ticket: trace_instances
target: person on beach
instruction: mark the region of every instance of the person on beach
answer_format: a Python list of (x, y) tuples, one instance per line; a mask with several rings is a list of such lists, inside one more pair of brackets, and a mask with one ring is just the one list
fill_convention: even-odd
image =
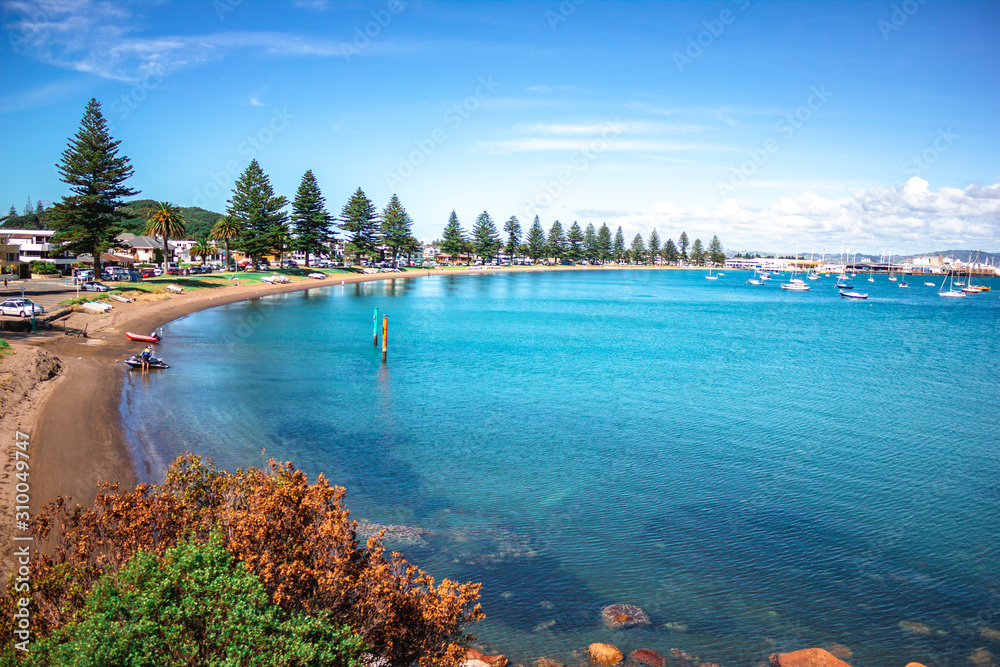
[(152, 351), (151, 347), (147, 345), (143, 350), (141, 354), (142, 370), (148, 372), (149, 368), (150, 359)]

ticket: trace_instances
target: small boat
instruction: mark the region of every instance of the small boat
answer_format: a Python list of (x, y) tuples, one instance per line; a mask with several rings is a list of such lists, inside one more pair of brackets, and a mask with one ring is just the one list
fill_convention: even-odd
[(748, 281), (747, 279), (747, 284), (754, 285), (764, 285), (766, 281), (762, 279), (749, 279)]
[(184, 288), (176, 284), (166, 285), (165, 289), (174, 293), (182, 293), (184, 290)]
[(955, 290), (950, 290), (948, 291), (939, 292), (939, 296), (943, 297), (958, 298), (963, 298), (967, 296), (964, 292)]
[(908, 282), (904, 281), (898, 283), (898, 287), (901, 288), (909, 288), (909, 286)]
[(92, 310), (100, 312), (106, 312), (112, 309), (114, 307), (110, 304), (101, 302), (87, 302), (83, 304), (83, 307)]
[(963, 287), (961, 291), (968, 294), (977, 294), (982, 292), (982, 289), (978, 286), (966, 286), (968, 287)]
[(131, 303), (132, 299), (123, 296), (118, 294), (110, 293), (109, 296), (113, 300), (124, 303)]
[(260, 282), (270, 284), (274, 284), (274, 278), (271, 276), (263, 276), (260, 278)]
[(898, 280), (896, 276), (894, 276), (890, 275), (888, 279), (888, 280), (892, 282), (896, 282)]
[(326, 278), (327, 274), (319, 272), (308, 273), (309, 278), (321, 280)]
[(842, 297), (850, 299), (868, 299), (868, 293), (861, 293), (854, 291), (841, 291), (840, 293)]
[(705, 276), (705, 279), (710, 280), (718, 280), (719, 275), (712, 275), (712, 269), (710, 266), (709, 273), (709, 274)]
[(137, 334), (132, 332), (126, 332), (126, 336), (131, 340), (140, 342), (157, 343), (161, 341), (162, 337), (157, 330), (148, 335)]
[(956, 286), (964, 286), (966, 282), (962, 281), (955, 281), (953, 284)]
[[(125, 359), (124, 363), (133, 368), (142, 368), (142, 362), (141, 355), (135, 354)], [(165, 363), (161, 358), (150, 357), (148, 364), (150, 368), (165, 369), (169, 368), (169, 365)]]
[(807, 291), (812, 288), (799, 279), (794, 279), (789, 283), (781, 283), (781, 288), (785, 290), (798, 291)]
[(820, 278), (819, 274), (813, 273), (808, 275), (808, 279), (811, 280), (817, 280)]
[(835, 287), (838, 289), (853, 289), (853, 284), (844, 277), (837, 280)]
[(936, 286), (935, 283), (931, 282), (925, 282), (924, 285), (927, 286), (933, 287)]

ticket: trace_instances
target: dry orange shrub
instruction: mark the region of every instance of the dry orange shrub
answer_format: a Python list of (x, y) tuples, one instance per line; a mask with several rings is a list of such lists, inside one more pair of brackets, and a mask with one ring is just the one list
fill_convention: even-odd
[[(160, 555), (186, 534), (206, 539), (213, 530), (221, 530), (228, 550), (262, 581), (273, 601), (286, 610), (313, 614), (326, 609), (364, 638), (369, 651), (393, 664), (450, 665), (465, 659), (466, 625), (484, 618), (478, 602), (480, 585), (443, 580), (440, 584), (396, 553), (386, 558), (379, 534), (360, 548), (356, 536), (356, 526), (344, 504), (345, 489), (331, 486), (322, 474), (310, 485), (304, 472), (269, 460), (269, 470), (241, 469), (232, 474), (217, 471), (211, 463), (187, 453), (172, 464), (162, 485), (140, 485), (130, 491), (121, 491), (117, 485), (104, 485), (92, 509), (69, 508), (61, 499), (34, 520), (40, 542), (56, 527), (53, 555), (34, 555), (31, 578), (34, 595), (33, 630), (37, 638), (76, 618), (87, 592), (104, 573), (121, 568), (141, 548)], [(13, 629), (9, 624), (12, 601), (9, 594), (3, 602), (0, 636), (7, 642)]]

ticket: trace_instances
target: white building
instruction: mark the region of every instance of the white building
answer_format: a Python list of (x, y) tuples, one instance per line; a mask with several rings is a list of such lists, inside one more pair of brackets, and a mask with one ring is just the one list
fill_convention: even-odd
[(55, 234), (55, 230), (40, 230), (0, 229), (0, 245), (17, 246), (17, 262), (28, 263), (35, 261), (46, 261), (54, 263), (60, 270), (65, 271), (76, 259), (67, 253), (54, 253), (54, 244), (50, 243), (51, 237)]

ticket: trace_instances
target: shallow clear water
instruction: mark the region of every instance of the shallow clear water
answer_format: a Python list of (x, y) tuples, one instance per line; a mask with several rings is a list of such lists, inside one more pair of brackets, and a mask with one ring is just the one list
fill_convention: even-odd
[[(854, 281), (868, 301), (840, 299), (832, 277), (815, 281), (807, 294), (746, 285), (740, 271), (710, 283), (698, 272), (624, 270), (426, 277), (321, 288), (209, 309), (169, 324), (158, 350), (173, 368), (125, 383), (123, 413), (138, 455), (153, 481), (160, 481), (164, 464), (188, 448), (227, 469), (262, 464), (261, 451), (345, 486), (354, 518), (427, 530), (418, 540), (388, 542), (435, 576), (481, 581), (488, 620), (472, 630), (487, 647), (525, 664), (541, 656), (574, 663), (590, 641), (610, 641), (624, 650), (678, 648), (720, 665), (756, 665), (774, 651), (842, 643), (854, 651), (853, 665), (960, 664), (981, 647), (1000, 655), (1000, 643), (978, 634), (984, 626), (1000, 630), (1000, 388), (1000, 280), (992, 293), (942, 300), (915, 275), (907, 291), (881, 277)], [(616, 601), (638, 605), (650, 613), (651, 626), (616, 632), (601, 627), (598, 610)], [(390, 320), (388, 365), (371, 342), (375, 306)]]

